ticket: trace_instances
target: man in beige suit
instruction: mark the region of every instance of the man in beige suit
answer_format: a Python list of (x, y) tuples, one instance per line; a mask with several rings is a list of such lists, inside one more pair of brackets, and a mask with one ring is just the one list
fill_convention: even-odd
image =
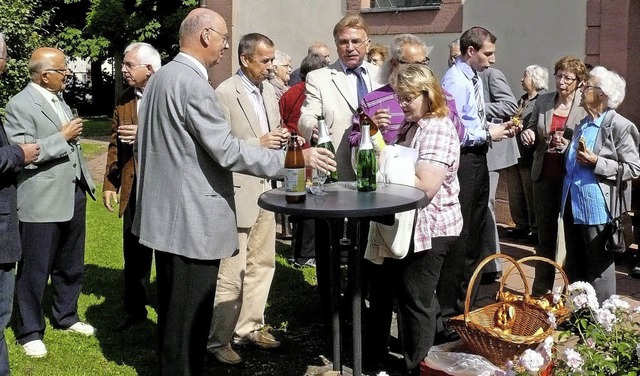
[(365, 61), (365, 57), (370, 41), (368, 36), (369, 28), (359, 15), (347, 15), (334, 26), (333, 34), (339, 59), (329, 66), (309, 73), (306, 78), (306, 97), (298, 124), (299, 131), (304, 138), (310, 140), (317, 123), (316, 116), (321, 115), (325, 117), (327, 125), (332, 131), (332, 140), (336, 150), (336, 157), (338, 172), (340, 180), (355, 180), (355, 175), (351, 166), (348, 139), (352, 122), (352, 117), (355, 113), (363, 96), (387, 83), (380, 82), (379, 73), (379, 68)]
[[(210, 333), (207, 348), (220, 363), (232, 365), (241, 363), (242, 359), (231, 347), (231, 340), (238, 344), (253, 344), (262, 348), (275, 348), (281, 344), (264, 329), (264, 312), (272, 279), (275, 271), (275, 215), (258, 207), (257, 200), (261, 193), (271, 188), (269, 180), (234, 172), (234, 179), (239, 247), (239, 254), (221, 261)], [(241, 37), (238, 49), (240, 68), (237, 73), (220, 84), (216, 91), (220, 98), (233, 135), (252, 144), (272, 149), (281, 149), (289, 137), (288, 132), (281, 130), (279, 109), (273, 86), (267, 82), (275, 55), (274, 43), (266, 36), (255, 32)]]

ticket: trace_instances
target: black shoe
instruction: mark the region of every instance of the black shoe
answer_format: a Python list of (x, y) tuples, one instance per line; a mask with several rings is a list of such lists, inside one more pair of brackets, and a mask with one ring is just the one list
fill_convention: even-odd
[(631, 271), (630, 274), (633, 278), (637, 278), (640, 279), (640, 262), (638, 265), (637, 263)]
[(131, 315), (126, 315), (126, 317), (113, 329), (116, 331), (123, 331), (141, 323), (145, 321), (147, 317), (139, 317)]
[(525, 228), (511, 228), (506, 231), (506, 232), (505, 236), (512, 239), (522, 239), (527, 237), (529, 233), (529, 229)]

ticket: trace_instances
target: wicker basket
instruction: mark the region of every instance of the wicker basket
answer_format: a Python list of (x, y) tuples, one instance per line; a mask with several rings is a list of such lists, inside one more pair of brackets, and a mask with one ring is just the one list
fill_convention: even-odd
[[(572, 313), (566, 304), (566, 299), (568, 295), (568, 291), (569, 281), (567, 276), (561, 266), (552, 260), (541, 256), (527, 256), (516, 261), (521, 265), (531, 261), (538, 261), (547, 263), (555, 267), (562, 277), (564, 285), (563, 287), (561, 300), (555, 304), (553, 302), (553, 294), (547, 294), (541, 297), (537, 297), (531, 296), (530, 291), (527, 291), (527, 295), (531, 303), (539, 306), (547, 312), (555, 314), (556, 319), (556, 323), (559, 324), (569, 319)], [(503, 275), (500, 283), (499, 296), (500, 300), (505, 300), (504, 286), (507, 277), (514, 271), (515, 267), (511, 266)]]
[[(503, 254), (494, 254), (487, 257), (479, 264), (471, 278), (466, 295), (464, 314), (450, 318), (448, 323), (460, 336), (471, 352), (483, 356), (500, 368), (506, 361), (520, 355), (527, 349), (532, 349), (536, 347), (547, 337), (552, 334), (553, 330), (547, 320), (548, 314), (538, 306), (530, 303), (528, 294), (529, 288), (527, 281), (520, 265), (512, 258)], [(498, 257), (510, 261), (519, 272), (525, 287), (525, 296), (521, 299), (507, 303), (514, 309), (513, 322), (508, 331), (501, 329), (497, 327), (495, 318), (497, 311), (503, 307), (505, 303), (500, 301), (469, 312), (472, 290), (478, 276), (485, 265)]]

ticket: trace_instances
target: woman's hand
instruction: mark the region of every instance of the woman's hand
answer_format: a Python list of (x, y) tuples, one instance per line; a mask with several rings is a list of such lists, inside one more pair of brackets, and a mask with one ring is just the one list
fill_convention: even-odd
[(588, 166), (595, 167), (596, 163), (597, 163), (598, 157), (596, 154), (591, 151), (587, 149), (587, 150), (583, 151), (577, 150), (576, 153), (576, 160), (580, 163)]
[(534, 131), (530, 129), (525, 129), (527, 130), (522, 131), (520, 136), (521, 138), (522, 143), (526, 146), (530, 146), (534, 144), (536, 139), (536, 136)]
[(381, 108), (377, 110), (373, 116), (372, 119), (378, 127), (378, 128), (380, 132), (384, 131), (384, 129), (390, 125), (391, 115), (390, 116), (390, 111), (387, 109)]

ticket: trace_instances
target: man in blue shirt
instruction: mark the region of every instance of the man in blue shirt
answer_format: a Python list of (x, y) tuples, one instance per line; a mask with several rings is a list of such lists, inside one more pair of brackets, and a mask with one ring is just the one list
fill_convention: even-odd
[[(477, 73), (485, 70), (495, 63), (496, 37), (483, 27), (474, 27), (464, 32), (460, 38), (460, 55), (442, 78), (442, 87), (454, 97), (458, 112), (467, 131), (461, 143), (461, 154), (458, 175), (461, 189), (459, 196), (464, 223), (455, 251), (447, 254), (441, 271), (438, 289), (438, 299), (441, 306), (442, 317), (447, 318), (462, 313), (466, 293), (470, 278), (483, 255), (479, 246), (482, 234), (487, 224), (492, 222), (488, 208), (489, 186), (489, 178), (486, 155), (491, 143), (500, 141), (515, 135), (515, 130), (510, 127), (510, 123), (496, 124), (488, 124), (485, 120), (486, 115), (484, 106), (482, 82)], [(439, 332), (436, 342), (444, 342), (454, 339), (454, 333), (450, 331)]]

